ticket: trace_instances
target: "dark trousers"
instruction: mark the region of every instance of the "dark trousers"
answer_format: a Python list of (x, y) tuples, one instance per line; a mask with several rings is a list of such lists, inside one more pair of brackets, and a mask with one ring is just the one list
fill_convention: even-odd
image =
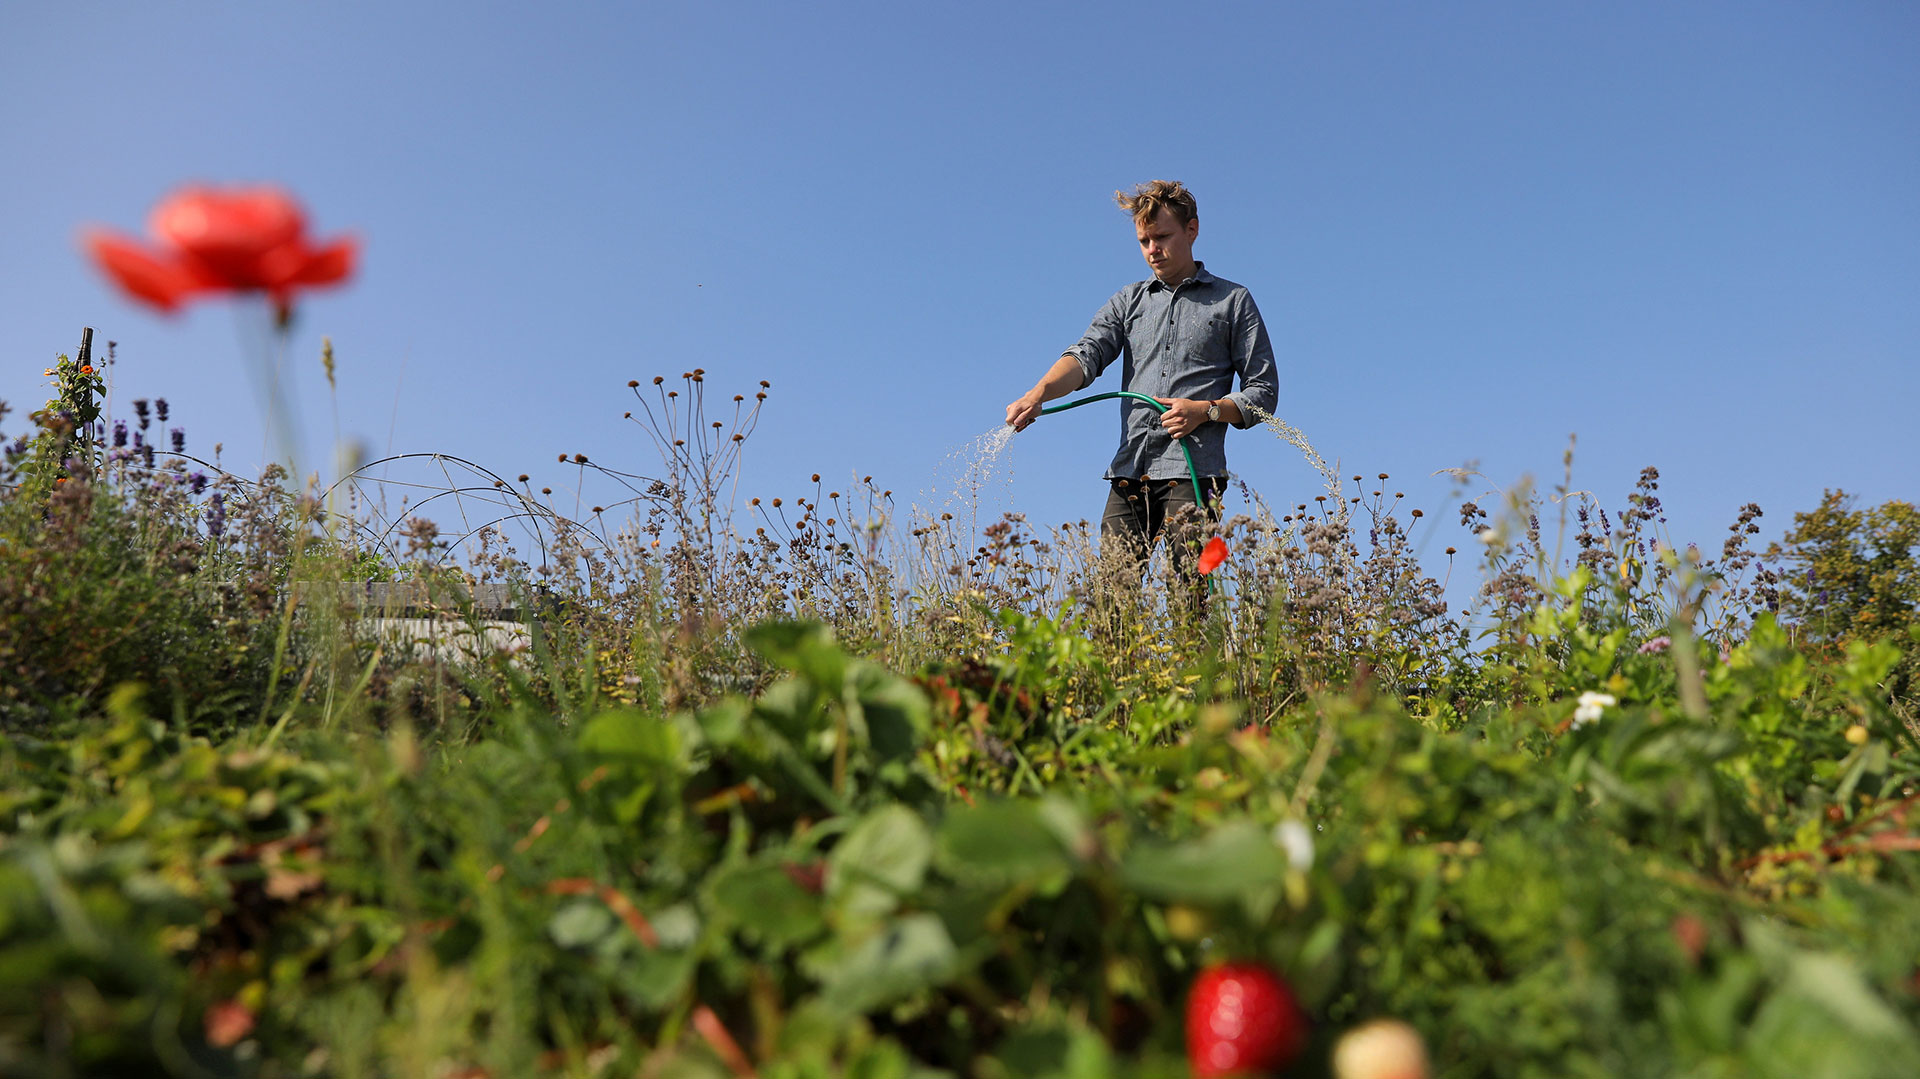
[(1200, 547), (1220, 521), (1222, 501), (1227, 483), (1226, 477), (1210, 477), (1199, 480), (1206, 502), (1204, 513), (1196, 512), (1194, 485), (1189, 479), (1165, 480), (1114, 479), (1101, 522), (1101, 557), (1118, 582), (1137, 584), (1148, 563), (1153, 543), (1165, 534), (1175, 579), (1188, 584), (1195, 610), (1205, 602), (1206, 583), (1193, 567)]

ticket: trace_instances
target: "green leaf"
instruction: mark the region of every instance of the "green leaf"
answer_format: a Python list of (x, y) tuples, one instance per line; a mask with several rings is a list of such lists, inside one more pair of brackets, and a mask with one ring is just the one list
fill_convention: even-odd
[(944, 925), (936, 915), (923, 913), (907, 916), (869, 935), (823, 972), (823, 1001), (830, 1007), (844, 1013), (865, 1012), (930, 987), (942, 984), (958, 969), (958, 954)]
[(1242, 820), (1224, 825), (1196, 842), (1145, 844), (1129, 852), (1123, 863), (1123, 874), (1128, 883), (1146, 895), (1160, 899), (1212, 902), (1235, 899), (1283, 881), (1288, 866), (1284, 855), (1257, 824)]
[(722, 916), (750, 937), (760, 939), (773, 948), (783, 948), (815, 937), (824, 927), (821, 899), (796, 884), (778, 863), (764, 862), (722, 871), (712, 883), (711, 897)]
[(1042, 818), (1038, 805), (1030, 802), (994, 801), (951, 814), (940, 828), (938, 848), (940, 866), (954, 877), (1001, 885), (1040, 884), (1071, 872), (1072, 864), (1058, 837)]
[(929, 708), (926, 698), (916, 685), (873, 664), (861, 663), (854, 668), (850, 682), (866, 724), (868, 737), (872, 750), (882, 760), (910, 758), (919, 750), (930, 730)]
[(827, 714), (820, 706), (820, 693), (809, 681), (798, 677), (789, 677), (772, 684), (754, 703), (754, 713), (774, 729), (796, 744), (811, 743), (807, 736), (820, 726), (820, 720)]
[(681, 998), (696, 968), (699, 952), (694, 949), (675, 950), (638, 947), (621, 959), (616, 967), (622, 987), (632, 998), (650, 1010), (664, 1010), (676, 1004)]
[(863, 818), (834, 849), (829, 857), (826, 883), (827, 893), (839, 909), (851, 915), (882, 915), (898, 907), (900, 897), (916, 891), (923, 881), (932, 851), (931, 836), (919, 816), (899, 805), (890, 805)]
[(816, 686), (835, 692), (844, 684), (849, 659), (833, 640), (831, 633), (824, 626), (806, 622), (779, 622), (763, 624), (749, 631), (745, 637), (749, 646), (773, 663), (801, 675)]
[(548, 924), (549, 935), (561, 948), (575, 948), (588, 946), (608, 935), (615, 926), (615, 917), (600, 901), (583, 899), (567, 903), (554, 913)]
[(715, 746), (722, 747), (730, 746), (742, 736), (751, 709), (747, 702), (737, 697), (728, 697), (697, 713), (696, 721), (707, 739)]
[(579, 734), (579, 743), (582, 749), (602, 757), (617, 760), (642, 771), (677, 771), (681, 760), (682, 742), (678, 730), (670, 722), (630, 709), (621, 709), (603, 713), (588, 722)]

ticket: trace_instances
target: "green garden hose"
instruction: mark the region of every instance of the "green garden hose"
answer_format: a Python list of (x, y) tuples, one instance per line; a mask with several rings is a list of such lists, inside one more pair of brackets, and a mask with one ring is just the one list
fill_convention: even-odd
[[(1041, 408), (1041, 416), (1069, 410), (1083, 405), (1105, 400), (1125, 397), (1143, 402), (1155, 409), (1158, 413), (1164, 414), (1169, 408), (1151, 396), (1133, 391), (1118, 390), (1101, 393), (1065, 403)], [(1207, 504), (1200, 485), (1187, 437), (1178, 440), (1188, 467), (1189, 476), (1194, 491), (1196, 510), (1204, 515)], [(1217, 592), (1220, 584), (1209, 576), (1209, 590)]]
[[(1040, 413), (1044, 415), (1060, 412), (1099, 401), (1124, 397), (1144, 402), (1163, 415), (1169, 407), (1148, 395), (1132, 391), (1119, 390), (1097, 394), (1062, 404), (1041, 408)], [(1206, 503), (1198, 479), (1187, 438), (1181, 438), (1179, 444), (1186, 461), (1196, 500), (1196, 508), (1204, 510)]]

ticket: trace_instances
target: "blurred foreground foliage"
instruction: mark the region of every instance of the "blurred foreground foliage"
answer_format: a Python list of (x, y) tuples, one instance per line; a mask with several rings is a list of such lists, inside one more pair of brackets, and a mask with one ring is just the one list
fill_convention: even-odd
[[(1410, 620), (1391, 617), (1415, 580), (1388, 527), (1377, 574), (1346, 577), (1320, 517), (1292, 560), (1257, 561), (1199, 624), (1085, 593), (1023, 604), (984, 586), (900, 595), (886, 618), (825, 589), (740, 619), (715, 598), (752, 589), (645, 562), (616, 585), (590, 571), (528, 623), (523, 646), (465, 658), (384, 643), (286, 583), (365, 571), (369, 556), (277, 484), (227, 486), (218, 530), (189, 468), (109, 455), (52, 408), (10, 456), (0, 507), (0, 722), (0, 1075), (1168, 1077), (1187, 1074), (1180, 1045), (1184, 988), (1209, 961), (1256, 958), (1285, 973), (1313, 1017), (1316, 1040), (1294, 1074), (1323, 1076), (1337, 1034), (1379, 1015), (1405, 1018), (1426, 1036), (1439, 1074), (1453, 1076), (1908, 1076), (1920, 1073), (1920, 780), (1908, 676), (1916, 650), (1913, 509), (1898, 502), (1862, 514), (1832, 496), (1768, 555), (1783, 583), (1728, 604), (1734, 547), (1719, 572), (1607, 530), (1567, 566), (1544, 559), (1521, 518), (1488, 530), (1490, 622), (1436, 633), (1430, 594)], [(384, 576), (445, 577), (447, 568), (385, 565)], [(1006, 531), (988, 542), (1011, 564), (1026, 556)], [(715, 542), (683, 526), (669, 545)]]

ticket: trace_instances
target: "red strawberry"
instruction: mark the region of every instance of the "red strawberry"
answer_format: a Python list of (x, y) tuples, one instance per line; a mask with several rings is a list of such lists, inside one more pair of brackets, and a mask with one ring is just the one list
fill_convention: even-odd
[(1187, 1013), (1187, 1041), (1190, 1066), (1196, 1079), (1272, 1074), (1287, 1066), (1304, 1048), (1308, 1035), (1307, 1021), (1289, 987), (1266, 967), (1250, 963), (1229, 963), (1204, 970), (1191, 987)]

